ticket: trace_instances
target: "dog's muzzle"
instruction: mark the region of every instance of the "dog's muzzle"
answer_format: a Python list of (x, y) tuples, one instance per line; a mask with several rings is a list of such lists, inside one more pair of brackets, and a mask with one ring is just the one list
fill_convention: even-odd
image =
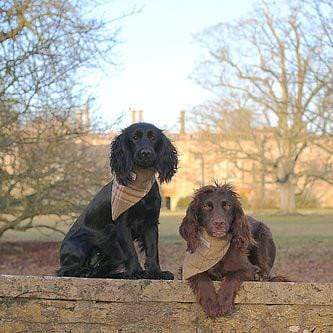
[(153, 166), (153, 163), (154, 165), (156, 159), (156, 155), (155, 153), (152, 149), (146, 148), (142, 148), (137, 152), (136, 157), (137, 162), (140, 166), (147, 167)]

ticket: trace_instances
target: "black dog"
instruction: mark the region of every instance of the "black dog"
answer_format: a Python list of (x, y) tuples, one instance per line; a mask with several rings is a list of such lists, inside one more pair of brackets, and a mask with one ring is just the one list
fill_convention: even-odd
[[(57, 276), (126, 278), (173, 279), (173, 273), (166, 271), (161, 271), (158, 252), (158, 225), (161, 202), (158, 183), (155, 179), (148, 194), (113, 221), (112, 217), (111, 200), (113, 180), (105, 186), (101, 190), (92, 200), (81, 215), (73, 225), (65, 237), (60, 250), (60, 262), (61, 266)], [(123, 130), (121, 134), (111, 142), (110, 167), (118, 183), (126, 186), (131, 184), (133, 170), (137, 167), (144, 168), (152, 168), (157, 172), (160, 183), (169, 182), (177, 170), (178, 159), (177, 152), (175, 148), (161, 130), (148, 123), (136, 123)], [(141, 269), (133, 241), (138, 241), (140, 249), (145, 251), (145, 270)]]

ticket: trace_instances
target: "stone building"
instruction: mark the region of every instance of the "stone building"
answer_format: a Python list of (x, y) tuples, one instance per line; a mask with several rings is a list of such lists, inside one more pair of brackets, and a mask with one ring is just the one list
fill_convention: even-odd
[[(261, 184), (260, 169), (258, 165), (251, 161), (242, 161), (243, 165), (250, 172), (245, 172), (235, 168), (233, 163), (229, 160), (217, 156), (213, 149), (210, 148), (208, 142), (200, 141), (195, 133), (186, 131), (185, 120), (185, 113), (181, 111), (179, 121), (179, 132), (166, 133), (177, 148), (179, 155), (179, 169), (172, 181), (168, 184), (162, 184), (161, 189), (163, 200), (163, 206), (168, 209), (175, 210), (181, 202), (188, 202), (194, 191), (202, 185), (210, 184), (215, 181), (222, 183), (227, 182), (231, 182), (235, 187), (240, 195), (244, 203), (252, 208), (259, 208), (263, 206), (270, 207), (277, 207), (279, 200), (279, 193), (277, 187), (271, 184)], [(319, 181), (311, 188), (311, 193), (315, 194), (321, 207), (333, 207), (333, 186), (325, 182)], [(100, 146), (108, 146), (104, 149), (109, 150), (109, 144), (112, 139), (117, 133), (113, 132), (103, 136), (91, 134), (89, 140), (93, 145)], [(143, 121), (143, 111), (131, 110), (131, 122), (136, 122)], [(302, 156), (305, 159), (315, 158), (321, 152), (310, 150)]]

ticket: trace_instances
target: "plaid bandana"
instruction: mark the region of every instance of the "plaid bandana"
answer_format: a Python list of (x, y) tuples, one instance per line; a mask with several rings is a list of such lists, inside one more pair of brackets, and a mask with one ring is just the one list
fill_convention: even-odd
[(231, 235), (228, 235), (222, 238), (218, 238), (211, 236), (204, 230), (200, 238), (201, 238), (201, 243), (194, 253), (186, 252), (183, 264), (182, 273), (183, 281), (197, 274), (207, 271), (220, 261), (225, 255), (229, 248), (230, 244)]
[(138, 202), (145, 196), (147, 195), (155, 181), (155, 170), (151, 169), (136, 168), (131, 174), (132, 178), (132, 182), (127, 186), (122, 185), (117, 182), (116, 178), (113, 180), (111, 202), (112, 212), (112, 220), (114, 221), (123, 213)]

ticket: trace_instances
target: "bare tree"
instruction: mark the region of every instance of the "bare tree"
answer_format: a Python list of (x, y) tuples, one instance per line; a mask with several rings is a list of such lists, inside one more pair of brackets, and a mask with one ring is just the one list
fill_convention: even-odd
[[(206, 59), (197, 69), (194, 77), (199, 83), (214, 93), (216, 97), (207, 103), (194, 109), (195, 121), (203, 135), (213, 143), (224, 158), (228, 158), (234, 161), (236, 167), (243, 168), (251, 162), (258, 166), (261, 182), (277, 184), (280, 190), (280, 206), (282, 211), (286, 213), (295, 211), (295, 194), (319, 179), (332, 183), (332, 127), (333, 117), (332, 106), (333, 50), (331, 40), (332, 21), (333, 13), (332, 6), (326, 6), (331, 11), (323, 17), (320, 11), (309, 5), (306, 1), (296, 0), (287, 2), (259, 2), (248, 16), (231, 23), (221, 23), (209, 29), (198, 37), (208, 53)], [(312, 161), (308, 159), (314, 147), (316, 147), (316, 158)], [(316, 0), (317, 8), (329, 2)]]
[[(24, 129), (30, 137), (33, 131), (35, 142), (28, 144), (14, 144), (10, 153), (5, 155), (1, 172), (0, 231), (0, 237), (8, 230), (24, 231), (33, 228), (46, 228), (57, 231), (61, 230), (64, 223), (72, 222), (75, 217), (82, 212), (83, 208), (100, 186), (106, 182), (108, 174), (107, 169), (107, 146), (93, 146), (88, 142), (84, 142), (84, 137), (78, 136), (72, 137), (68, 136), (63, 124), (56, 126), (54, 118), (39, 118), (30, 123), (28, 127), (21, 128), (20, 138), (24, 140)], [(45, 127), (48, 122), (53, 122), (52, 133), (49, 126)], [(52, 225), (48, 222), (52, 220)]]
[(64, 217), (76, 215), (88, 199), (89, 193), (102, 183), (105, 176), (104, 160), (98, 150), (91, 148), (84, 138), (91, 129), (90, 124), (79, 120), (86, 101), (84, 86), (80, 82), (81, 74), (86, 70), (112, 62), (113, 49), (117, 42), (118, 29), (114, 21), (108, 22), (93, 18), (91, 12), (98, 3), (92, 0), (79, 1), (55, 0), (36, 1), (32, 0), (11, 0), (1, 2), (0, 7), (0, 237), (6, 230), (25, 230), (34, 226), (35, 217), (53, 214)]

